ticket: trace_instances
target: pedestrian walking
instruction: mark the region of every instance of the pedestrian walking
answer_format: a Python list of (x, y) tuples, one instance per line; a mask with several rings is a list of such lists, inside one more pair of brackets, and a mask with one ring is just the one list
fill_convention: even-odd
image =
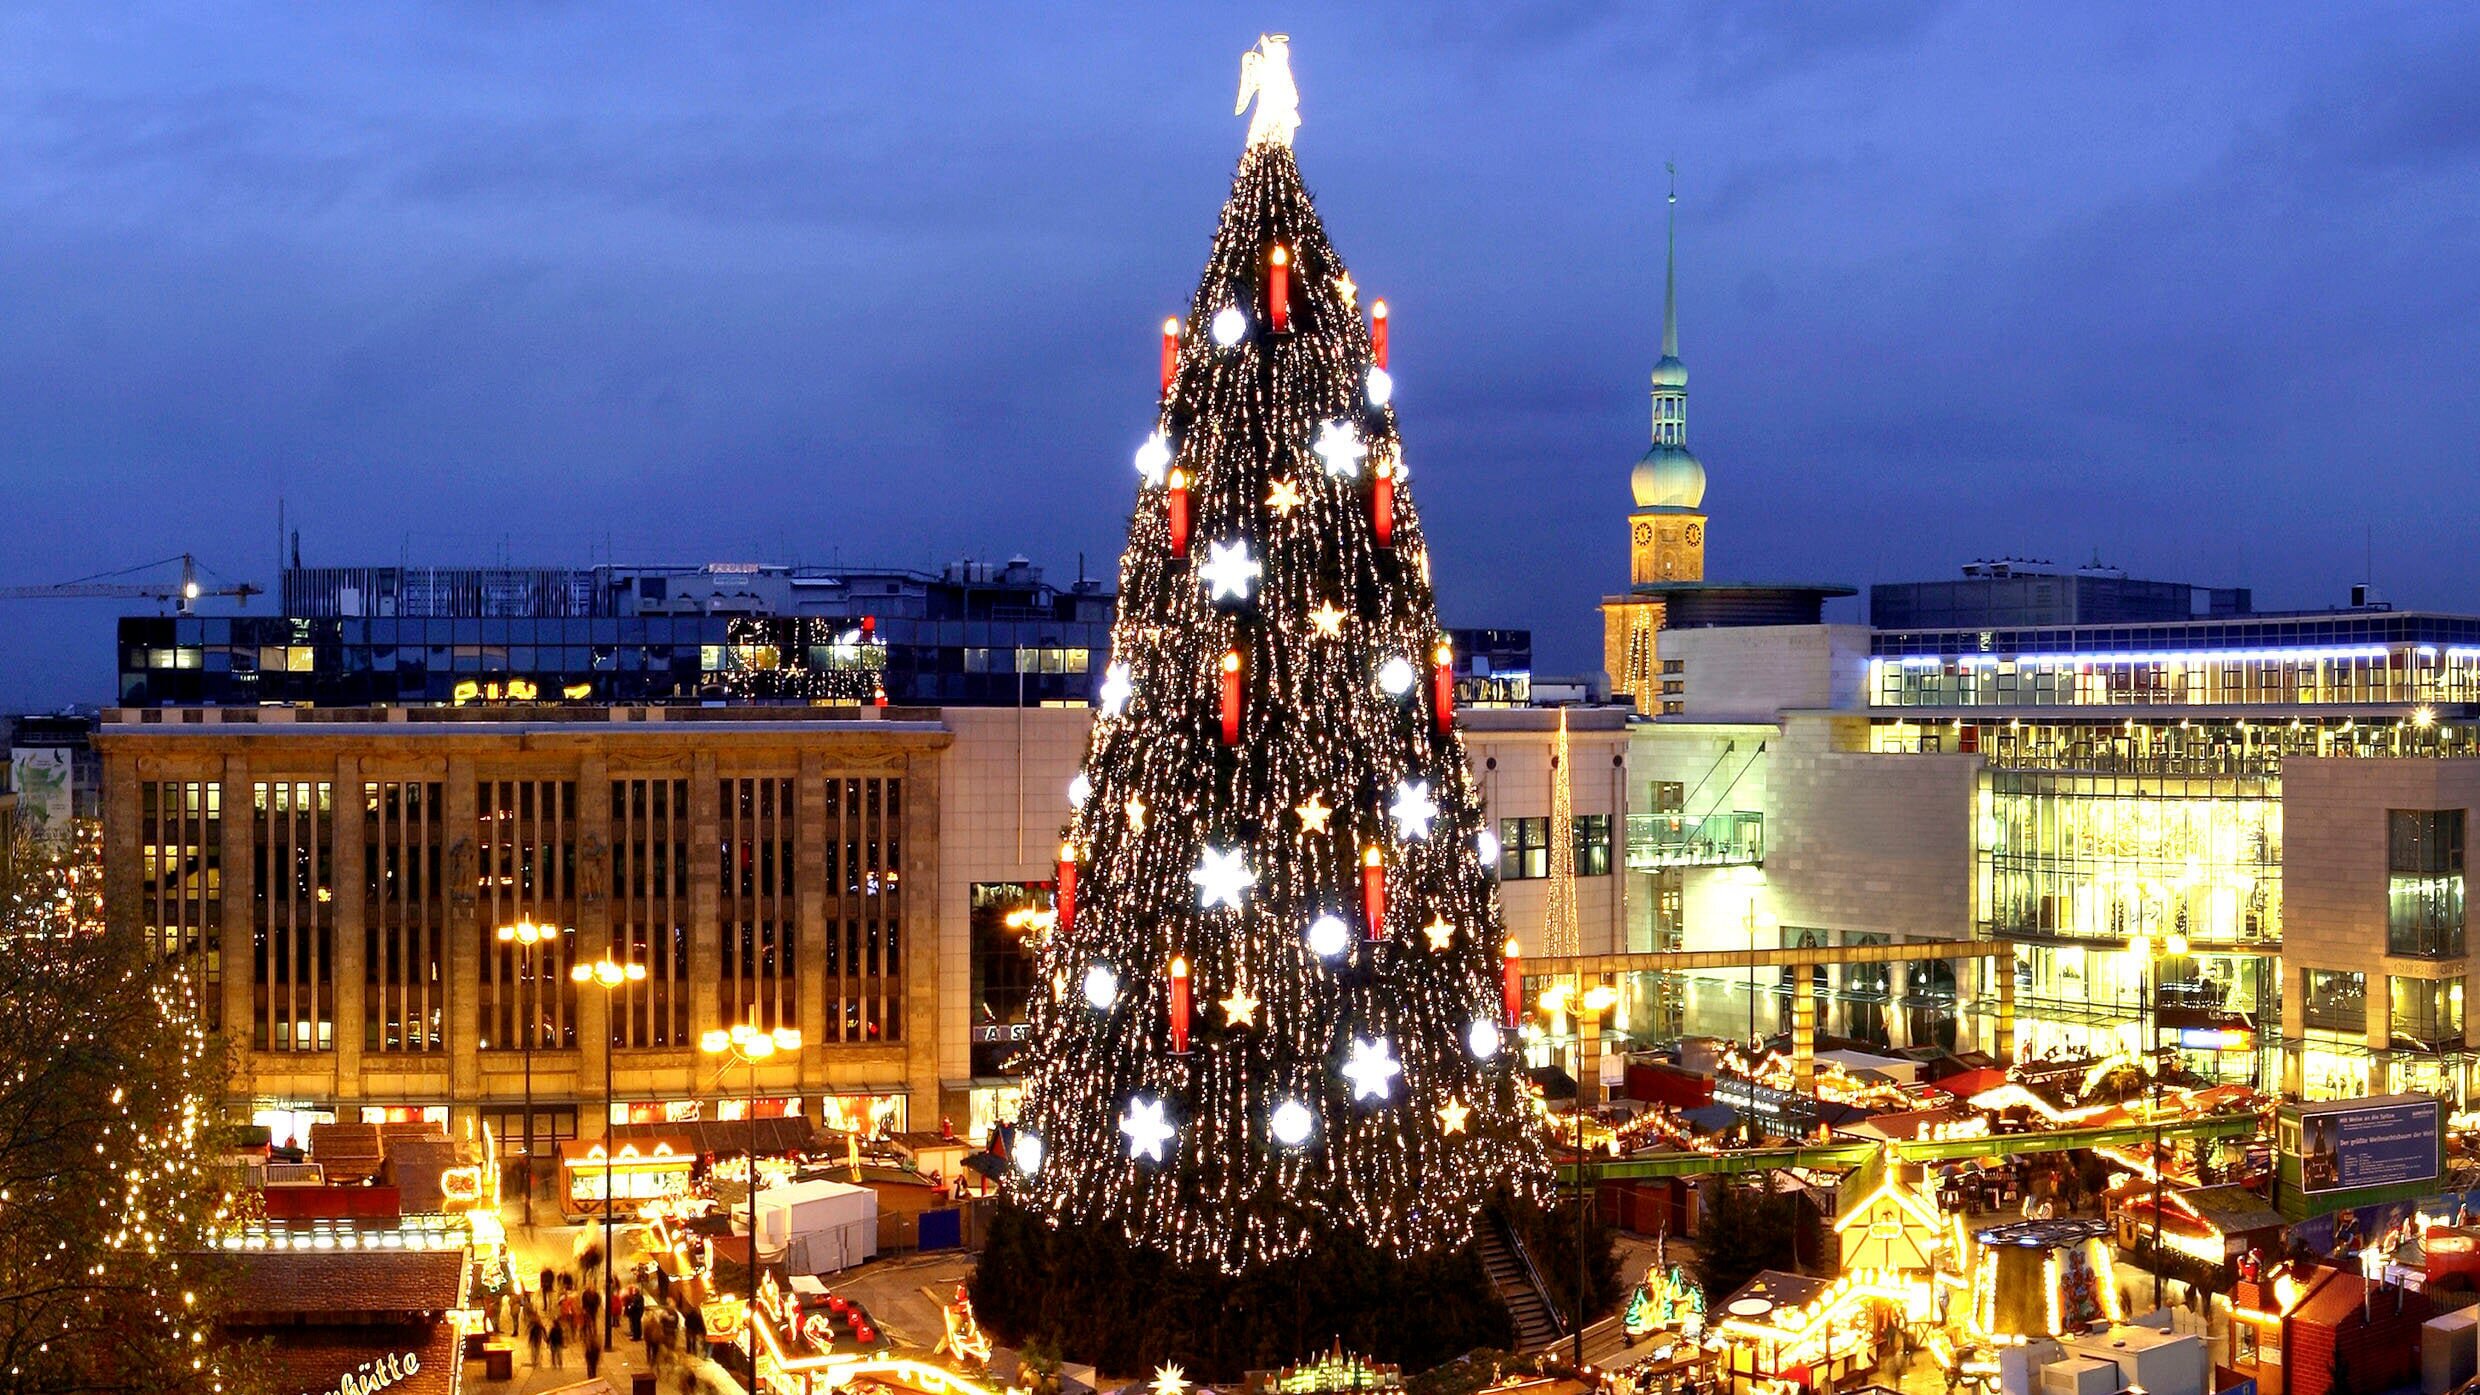
[(588, 1286), (583, 1292), (581, 1298), (582, 1315), (585, 1326), (600, 1331), (604, 1299), (599, 1289)]
[(693, 1305), (683, 1313), (684, 1345), (690, 1355), (702, 1355), (704, 1351), (705, 1323), (701, 1310)]
[(633, 1286), (629, 1291), (623, 1305), (623, 1312), (629, 1324), (630, 1336), (633, 1341), (642, 1339), (645, 1310), (645, 1299), (641, 1290)]
[(567, 1339), (564, 1326), (555, 1325), (549, 1329), (548, 1338), (552, 1367), (559, 1370), (563, 1364), (562, 1358)]
[(641, 1335), (649, 1368), (659, 1370), (661, 1362), (661, 1350), (662, 1310), (658, 1309), (641, 1312)]
[(589, 1380), (598, 1377), (602, 1350), (598, 1334), (592, 1326), (588, 1326), (583, 1333), (581, 1344), (581, 1354)]
[(545, 1266), (540, 1270), (539, 1279), (540, 1302), (549, 1303), (553, 1282), (553, 1271), (549, 1266)]
[(544, 1325), (539, 1316), (529, 1314), (528, 1337), (530, 1352), (530, 1365), (538, 1370), (542, 1365), (546, 1336)]

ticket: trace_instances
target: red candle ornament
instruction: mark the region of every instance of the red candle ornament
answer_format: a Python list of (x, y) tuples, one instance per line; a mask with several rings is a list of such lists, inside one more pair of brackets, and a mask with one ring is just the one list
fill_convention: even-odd
[(1373, 533), (1379, 546), (1391, 547), (1394, 519), (1395, 485), (1391, 459), (1382, 459), (1376, 462), (1372, 473), (1373, 479), (1371, 500)]
[(1374, 844), (1364, 850), (1362, 862), (1362, 884), (1363, 910), (1368, 939), (1376, 941), (1382, 938), (1387, 904), (1386, 874), (1381, 852)]
[(1189, 966), (1184, 956), (1175, 956), (1170, 965), (1170, 995), (1169, 1022), (1173, 1054), (1187, 1053), (1192, 1004)]
[(1182, 470), (1175, 468), (1167, 474), (1167, 513), (1170, 537), (1171, 554), (1176, 559), (1187, 558), (1191, 527), (1190, 501), (1187, 474)]
[(1222, 742), (1227, 746), (1236, 746), (1240, 739), (1241, 699), (1241, 655), (1237, 649), (1227, 650), (1221, 660), (1221, 698), (1220, 709)]
[(1433, 651), (1434, 665), (1432, 679), (1434, 712), (1437, 731), (1443, 735), (1452, 729), (1454, 715), (1454, 687), (1451, 645), (1443, 636)]
[(1389, 326), (1387, 305), (1382, 298), (1374, 302), (1372, 307), (1371, 336), (1372, 351), (1377, 367), (1384, 369), (1389, 368)]
[(1504, 1026), (1511, 1031), (1520, 1025), (1523, 1003), (1523, 973), (1519, 942), (1511, 936), (1505, 943), (1502, 974)]
[(1289, 254), (1280, 244), (1270, 250), (1268, 278), (1269, 322), (1275, 332), (1285, 332), (1288, 328)]
[(1181, 322), (1174, 316), (1163, 321), (1161, 352), (1161, 390), (1166, 396), (1170, 393), (1176, 376), (1180, 348)]
[(1056, 865), (1055, 923), (1057, 930), (1064, 934), (1072, 929), (1076, 906), (1077, 868), (1077, 848), (1072, 842), (1063, 842), (1059, 850), (1059, 859)]

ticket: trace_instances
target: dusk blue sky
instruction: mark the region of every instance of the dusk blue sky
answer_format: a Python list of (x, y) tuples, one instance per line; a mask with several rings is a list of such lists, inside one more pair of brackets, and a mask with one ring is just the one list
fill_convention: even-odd
[[(191, 549), (226, 575), (273, 583), (280, 494), (312, 563), (798, 560), (923, 566), (1026, 552), (1057, 578), (1114, 571), (1154, 397), (1154, 327), (1191, 292), (1245, 128), (1231, 113), (1240, 55), (1262, 29), (1289, 30), (1304, 104), (1298, 157), (1355, 278), (1393, 306), (1396, 397), (1448, 621), (1532, 627), (1544, 671), (1598, 667), (1597, 597), (1624, 579), (1628, 466), (1644, 447), (1661, 286), (1662, 164), (1680, 165), (1682, 331), (1718, 578), (1878, 581), (1944, 576), (1975, 555), (2024, 554), (2256, 590), (2259, 606), (2337, 603), (2373, 544), (2375, 581), (2397, 603), (2480, 610), (2472, 502), (2480, 404), (2480, 11), (2467, 6), (1863, 4), (1081, 6), (20, 4), (0, 24), (0, 584), (53, 581)], [(0, 601), (0, 708), (110, 700), (113, 604)]]

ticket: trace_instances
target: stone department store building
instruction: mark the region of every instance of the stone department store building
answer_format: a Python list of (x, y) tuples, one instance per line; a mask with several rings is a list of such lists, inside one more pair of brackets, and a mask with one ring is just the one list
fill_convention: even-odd
[[(1023, 936), (1046, 919), (1069, 783), (1082, 762), (1090, 708), (749, 707), (114, 708), (100, 724), (108, 892), (166, 951), (196, 956), (212, 1021), (240, 1050), (236, 1093), (281, 1141), (322, 1120), (436, 1119), (519, 1138), (530, 1066), (537, 1150), (598, 1133), (607, 1050), (616, 1120), (640, 1124), (747, 1117), (750, 1077), (698, 1052), (703, 1032), (740, 1021), (798, 1027), (805, 1048), (758, 1068), (755, 1110), (830, 1124), (977, 1133), (1014, 1107), (1008, 1068), (1035, 979)], [(1520, 930), (1541, 924), (1549, 883), (1539, 877), (1557, 713), (1473, 708), (1461, 717), (1474, 764), (1508, 843), (1507, 921)], [(1606, 708), (1570, 712), (1579, 922), (1589, 944), (1623, 936), (1624, 713)], [(605, 954), (646, 965), (646, 979), (611, 992), (571, 983), (569, 968)], [(524, 920), (559, 928), (533, 951), (498, 940), (497, 928)], [(528, 1007), (539, 1005), (537, 1037), (526, 1050)]]

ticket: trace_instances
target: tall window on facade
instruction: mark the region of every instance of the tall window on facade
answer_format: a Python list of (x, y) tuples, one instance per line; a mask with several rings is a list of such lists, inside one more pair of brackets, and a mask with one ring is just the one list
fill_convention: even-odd
[(2364, 1036), (2367, 1024), (2366, 975), (2362, 972), (2318, 970), (2306, 970), (2302, 1023), (2309, 1029), (2328, 1031), (2355, 1037)]
[(333, 1049), (334, 974), (332, 850), (328, 838), (331, 784), (305, 781), (253, 784), (254, 985), (253, 1046), (266, 1051), (323, 1051)]
[(1572, 832), (1575, 871), (1578, 876), (1602, 876), (1611, 873), (1612, 829), (1611, 817), (1606, 814), (1574, 816)]
[(146, 932), (160, 953), (186, 957), (192, 966), (204, 1019), (210, 1031), (221, 1026), (221, 916), (221, 785), (213, 781), (141, 782), (140, 786), (141, 906)]
[[(524, 1050), (530, 1029), (534, 1049), (567, 1049), (575, 1046), (575, 991), (568, 974), (574, 953), (576, 793), (573, 781), (483, 781), (477, 786), (475, 848), (479, 863), (477, 909), (484, 975), (479, 990), (483, 1048), (494, 1050)], [(559, 932), (531, 947), (498, 939), (497, 929), (522, 921), (552, 927)]]
[(826, 961), (821, 967), (821, 983), (827, 999), (826, 1039), (839, 1042), (871, 1043), (901, 1040), (902, 1014), (901, 780), (888, 778), (835, 778), (826, 780)]
[(446, 897), (441, 783), (412, 781), (370, 783), (363, 786), (364, 957), (363, 1049), (382, 1053), (436, 1051), (444, 1046), (446, 995), (443, 970)]
[(1011, 1064), (1025, 1035), (1029, 1007), (1039, 980), (1036, 947), (1054, 923), (1053, 883), (973, 883), (969, 901), (970, 959), (970, 1072), (977, 1078), (1012, 1074)]
[(1548, 819), (1543, 817), (1528, 818), (1505, 818), (1500, 821), (1501, 853), (1500, 877), (1507, 881), (1548, 877)]
[(721, 953), (719, 963), (724, 1015), (733, 1022), (750, 1021), (762, 1029), (798, 1025), (795, 954), (796, 905), (793, 870), (795, 836), (794, 779), (769, 777), (721, 780), (719, 819)]
[(2388, 953), (2399, 955), (2439, 958), (2463, 956), (2465, 943), (2464, 810), (2419, 811), (2393, 810), (2388, 813), (2389, 835)]
[(2461, 1048), (2463, 1041), (2463, 984), (2459, 978), (2438, 980), (2391, 976), (2389, 980), (2390, 1012), (2389, 1038), (2395, 1046), (2431, 1052)]
[(624, 1047), (685, 1047), (690, 1044), (688, 969), (689, 883), (687, 841), (689, 814), (687, 780), (638, 778), (611, 783), (612, 925), (615, 958), (645, 965), (646, 978), (617, 990), (612, 1018), (613, 1045)]

